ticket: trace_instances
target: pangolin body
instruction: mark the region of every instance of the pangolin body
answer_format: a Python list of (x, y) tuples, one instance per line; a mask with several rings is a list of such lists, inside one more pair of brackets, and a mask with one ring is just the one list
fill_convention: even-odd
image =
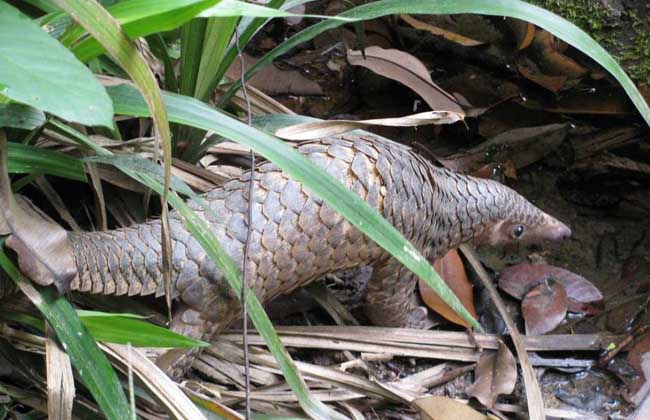
[[(429, 259), (436, 259), (463, 242), (498, 243), (521, 239), (537, 241), (561, 239), (570, 235), (570, 230), (560, 222), (538, 209), (514, 191), (494, 181), (468, 177), (436, 167), (405, 146), (374, 136), (347, 135), (306, 142), (297, 146), (298, 151), (359, 195), (389, 221)], [(309, 283), (328, 273), (363, 265), (373, 266), (373, 272), (366, 296), (371, 321), (379, 325), (402, 326), (407, 323), (416, 281), (411, 273), (306, 188), (290, 178), (271, 162), (264, 162), (254, 172), (253, 210), (249, 261), (250, 285), (260, 299), (265, 302)], [(160, 221), (154, 221), (114, 231), (69, 234), (79, 274), (71, 284), (72, 290), (119, 295), (163, 295)], [(173, 270), (172, 277), (174, 297), (181, 301), (172, 327), (185, 334), (206, 339), (239, 315), (239, 301), (216, 266), (184, 227), (178, 214), (170, 212)], [(191, 205), (206, 220), (226, 251), (241, 266), (247, 231), (248, 190), (251, 173), (247, 172), (203, 196), (213, 211), (207, 212), (196, 205)]]

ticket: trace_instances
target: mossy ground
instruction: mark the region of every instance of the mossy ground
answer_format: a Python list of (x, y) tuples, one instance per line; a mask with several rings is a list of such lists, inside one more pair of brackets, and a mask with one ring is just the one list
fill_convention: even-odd
[(623, 8), (616, 0), (528, 0), (529, 2), (545, 8), (565, 18), (587, 32), (616, 58), (622, 63), (625, 69), (632, 78), (641, 83), (650, 83), (650, 3), (644, 0), (628, 1)]

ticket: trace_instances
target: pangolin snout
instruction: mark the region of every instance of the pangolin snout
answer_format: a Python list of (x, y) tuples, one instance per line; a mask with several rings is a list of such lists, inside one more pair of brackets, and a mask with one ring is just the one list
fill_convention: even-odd
[(571, 229), (562, 222), (556, 221), (549, 229), (547, 235), (547, 239), (554, 241), (558, 241), (565, 240), (570, 238), (572, 234)]

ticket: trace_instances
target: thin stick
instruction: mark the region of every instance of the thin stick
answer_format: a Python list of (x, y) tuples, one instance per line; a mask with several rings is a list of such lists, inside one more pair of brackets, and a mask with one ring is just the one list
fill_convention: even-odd
[(518, 330), (503, 303), (495, 287), (492, 283), (488, 275), (478, 259), (475, 252), (466, 245), (461, 245), (460, 249), (480, 279), (485, 288), (487, 289), (499, 313), (505, 322), (509, 332), (521, 365), (528, 405), (529, 416), (531, 420), (545, 420), (544, 405), (541, 391), (528, 356), (523, 340)]
[[(247, 226), (247, 230), (243, 260), (242, 275), (241, 304), (242, 302), (242, 323), (244, 362), (245, 403), (245, 416), (246, 420), (251, 420), (250, 397), (250, 373), (248, 347), (248, 317), (246, 304), (248, 285), (247, 267), (248, 263), (253, 214), (253, 205), (252, 205), (254, 189), (255, 159), (255, 154), (252, 148), (250, 153), (251, 165), (249, 184)], [(238, 57), (240, 61), (240, 77), (242, 85), (242, 91), (246, 103), (247, 123), (252, 126), (251, 105), (246, 86), (245, 79), (245, 64), (240, 47), (238, 28), (235, 31), (235, 39)]]

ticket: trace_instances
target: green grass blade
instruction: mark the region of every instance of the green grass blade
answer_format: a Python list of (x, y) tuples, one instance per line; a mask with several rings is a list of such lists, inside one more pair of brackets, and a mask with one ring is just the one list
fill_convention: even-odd
[(83, 182), (87, 181), (85, 171), (82, 162), (77, 159), (56, 151), (52, 151), (33, 146), (13, 142), (9, 142), (8, 147), (8, 169), (10, 173), (37, 174), (43, 174), (57, 176)]
[[(131, 0), (117, 3), (107, 9), (116, 20), (122, 25), (123, 29), (131, 39), (177, 28), (189, 21), (197, 14), (206, 8), (215, 5), (219, 0)], [(80, 60), (85, 62), (102, 54), (105, 47), (92, 38), (88, 37), (82, 38), (84, 31), (81, 27), (72, 27), (61, 38), (63, 44), (73, 46), (72, 51)]]
[(192, 339), (176, 333), (165, 328), (146, 322), (128, 317), (115, 315), (111, 316), (89, 316), (87, 315), (80, 318), (92, 336), (98, 341), (122, 344), (129, 343), (136, 347), (188, 348), (209, 346), (209, 344), (201, 341)]
[(70, 304), (64, 297), (59, 295), (53, 288), (43, 288), (37, 291), (29, 280), (22, 275), (7, 256), (4, 251), (0, 251), (0, 266), (18, 285), (30, 298), (51, 325), (68, 354), (73, 365), (86, 386), (90, 391), (107, 418), (117, 420), (130, 418), (130, 412), (128, 404), (120, 383), (114, 371), (99, 348), (86, 329)]
[(73, 56), (69, 51), (32, 21), (7, 3), (0, 1), (0, 96), (4, 96), (68, 120), (91, 126), (96, 125), (112, 127), (113, 106), (104, 89), (88, 69)]
[[(517, 0), (439, 0), (435, 1), (425, 0), (381, 0), (353, 8), (338, 16), (367, 20), (394, 14), (447, 14), (470, 13), (498, 16), (506, 16), (530, 21), (583, 52), (601, 65), (618, 80), (646, 122), (650, 126), (650, 108), (630, 78), (611, 55), (586, 33), (570, 22), (542, 8)], [(344, 22), (333, 20), (326, 20), (305, 29), (284, 42), (265, 55), (247, 71), (246, 79), (248, 79), (263, 67), (292, 48), (312, 39), (324, 31), (341, 26)], [(237, 80), (221, 99), (218, 106), (223, 107), (241, 85)]]
[[(142, 316), (130, 314), (119, 314), (91, 311), (77, 310), (76, 313), (90, 334), (95, 340), (109, 343), (124, 344), (130, 344), (136, 347), (184, 348), (209, 346), (209, 344), (202, 341), (192, 339), (169, 330), (142, 320)], [(44, 333), (44, 321), (28, 314), (0, 310), (0, 318), (14, 321), (33, 328)]]
[(223, 56), (226, 49), (233, 37), (239, 18), (237, 17), (214, 17), (207, 20), (206, 30), (197, 77), (195, 91), (193, 96), (205, 102), (209, 100), (214, 89), (221, 80), (214, 77), (223, 60)]
[[(192, 98), (166, 93), (165, 100), (171, 120), (175, 122), (211, 131), (249, 147), (276, 164), (293, 178), (303, 184), (336, 210), (351, 223), (373, 240), (426, 282), (462, 317), (480, 331), (480, 326), (467, 311), (460, 301), (446, 285), (416, 248), (411, 244), (387, 221), (356, 194), (349, 190), (334, 178), (279, 139), (236, 120), (203, 103)], [(113, 99), (117, 113), (143, 117), (148, 115), (147, 108), (136, 90), (128, 85), (109, 87), (109, 94)]]

